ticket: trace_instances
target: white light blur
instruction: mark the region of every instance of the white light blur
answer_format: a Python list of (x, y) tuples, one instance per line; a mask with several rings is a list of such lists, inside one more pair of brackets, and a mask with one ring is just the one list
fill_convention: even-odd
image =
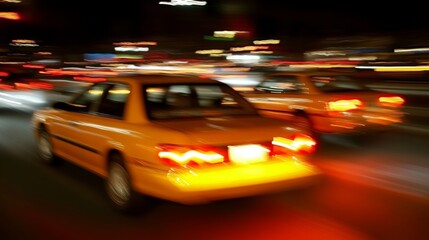
[(221, 31), (214, 31), (213, 37), (228, 38), (233, 38), (238, 34), (245, 34), (249, 33), (248, 31), (244, 31), (230, 30), (225, 30)]
[(178, 69), (177, 67), (169, 66), (162, 66), (150, 65), (140, 66), (132, 65), (129, 65), (125, 66), (119, 66), (118, 69), (123, 69), (140, 70), (168, 70), (173, 71), (171, 70), (176, 70)]
[(402, 49), (395, 49), (394, 51), (395, 53), (408, 52), (424, 52), (429, 51), (429, 48), (427, 47), (425, 48), (418, 48)]
[(115, 51), (126, 52), (126, 51), (141, 52), (145, 52), (149, 51), (149, 48), (147, 47), (115, 47)]
[(243, 63), (258, 63), (260, 61), (261, 57), (257, 55), (230, 55), (226, 57), (226, 59), (231, 61)]
[(0, 97), (0, 100), (5, 102), (8, 103), (19, 105), (20, 105), (23, 103), (15, 101), (3, 98)]
[(11, 46), (16, 46), (31, 47), (36, 47), (40, 45), (33, 43), (10, 43)]
[(347, 60), (354, 61), (373, 61), (378, 59), (378, 57), (374, 56), (359, 56), (361, 57), (355, 56), (357, 57), (351, 57), (347, 58)]
[(235, 76), (233, 75), (229, 75), (226, 77), (225, 77), (221, 75), (215, 75), (211, 77), (216, 80), (232, 86), (256, 86), (260, 81), (260, 79), (256, 77), (239, 75)]
[(260, 56), (250, 55), (231, 55), (226, 58), (229, 60), (259, 60), (260, 58)]
[(162, 1), (158, 3), (162, 5), (179, 6), (192, 6), (194, 5), (199, 6), (203, 6), (207, 4), (207, 2), (205, 1), (186, 0), (185, 0), (171, 0), (170, 2)]
[(429, 65), (422, 65), (420, 66), (357, 66), (354, 68), (361, 69), (373, 69), (374, 71), (381, 72), (403, 72), (422, 71), (429, 71)]
[(355, 66), (356, 69), (374, 69), (378, 67), (381, 67), (379, 66)]
[(269, 150), (259, 145), (249, 144), (250, 145), (232, 146), (228, 146), (228, 153), (229, 157), (232, 161), (236, 163), (245, 164), (264, 161), (268, 159)]
[(145, 72), (155, 72), (164, 73), (162, 72), (169, 73), (191, 73), (195, 74), (208, 73), (212, 73), (213, 71), (214, 70), (190, 67), (170, 66), (149, 65), (137, 66), (133, 65), (130, 65), (126, 66), (121, 66), (116, 69), (123, 70), (135, 70)]
[[(4, 96), (10, 98), (19, 100), (23, 100), (29, 102), (38, 104), (45, 103), (45, 101), (42, 97), (38, 96), (32, 96), (27, 93), (20, 94), (14, 93), (15, 94), (0, 93), (1, 96)], [(22, 102), (19, 102), (19, 104), (22, 104)], [(5, 100), (7, 100), (6, 98)], [(9, 101), (11, 101), (10, 99)]]
[(135, 133), (131, 131), (125, 129), (113, 127), (105, 126), (97, 124), (94, 124), (86, 122), (78, 122), (78, 125), (85, 126), (92, 128), (94, 128), (109, 131), (123, 134), (130, 135), (134, 135)]

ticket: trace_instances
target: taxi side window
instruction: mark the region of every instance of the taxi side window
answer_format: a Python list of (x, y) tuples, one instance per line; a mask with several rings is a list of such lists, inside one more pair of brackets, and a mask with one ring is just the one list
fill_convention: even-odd
[(226, 100), (230, 99), (229, 103), (232, 104), (238, 104), (234, 102), (233, 102), (231, 97), (227, 94), (223, 92), (220, 86), (208, 86), (200, 85), (202, 86), (197, 86), (196, 85), (195, 90), (198, 96), (198, 105), (202, 107), (208, 108), (212, 107), (213, 108), (219, 108), (217, 107), (225, 106)]
[(74, 105), (80, 109), (79, 113), (80, 112), (88, 112), (92, 110), (98, 103), (101, 99), (105, 90), (109, 88), (109, 85), (105, 84), (97, 84), (92, 86), (81, 94), (75, 99), (71, 102)]
[(301, 84), (296, 76), (271, 76), (262, 82), (255, 88), (257, 91), (273, 93), (301, 93), (303, 88), (303, 85)]
[(195, 97), (193, 97), (191, 91), (190, 86), (186, 85), (171, 85), (168, 90), (165, 97), (165, 103), (167, 107), (176, 108), (188, 108), (197, 106)]
[(119, 83), (114, 85), (106, 91), (106, 93), (103, 98), (102, 98), (98, 108), (97, 112), (105, 115), (114, 117), (121, 118), (124, 116), (125, 105), (129, 94), (130, 92), (129, 86), (125, 84), (119, 84)]

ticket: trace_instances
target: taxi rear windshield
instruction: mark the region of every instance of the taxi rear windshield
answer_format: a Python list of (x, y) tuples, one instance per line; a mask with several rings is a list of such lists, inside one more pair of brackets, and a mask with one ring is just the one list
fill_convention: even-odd
[(190, 118), (202, 118), (209, 117), (249, 115), (256, 115), (257, 113), (252, 105), (240, 95), (231, 88), (227, 86), (219, 84), (164, 84), (160, 85), (152, 85), (144, 87), (145, 98), (147, 114), (150, 119), (167, 119)]
[(359, 91), (363, 91), (368, 89), (360, 82), (356, 78), (349, 76), (311, 76), (310, 78), (313, 85), (323, 92), (342, 92)]

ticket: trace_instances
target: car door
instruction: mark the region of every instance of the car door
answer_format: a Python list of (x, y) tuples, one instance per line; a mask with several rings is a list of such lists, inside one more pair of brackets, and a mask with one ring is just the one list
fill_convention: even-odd
[(119, 146), (123, 135), (127, 135), (124, 129), (123, 130), (125, 109), (126, 103), (130, 92), (130, 88), (127, 84), (119, 83), (110, 83), (107, 85), (103, 85), (102, 92), (98, 93), (97, 98), (92, 100), (92, 105), (85, 114), (82, 114), (74, 119), (74, 128), (73, 137), (78, 147), (74, 153), (79, 164), (97, 173), (104, 174), (105, 168), (105, 153), (110, 146), (115, 145), (115, 141)]
[(83, 161), (87, 157), (87, 153), (91, 148), (84, 143), (85, 135), (81, 130), (80, 126), (85, 123), (85, 117), (93, 111), (100, 101), (104, 93), (111, 85), (106, 84), (95, 84), (84, 91), (69, 102), (73, 109), (72, 111), (62, 111), (61, 116), (57, 122), (54, 134), (56, 134), (59, 141), (57, 145), (59, 155), (76, 164), (84, 167)]

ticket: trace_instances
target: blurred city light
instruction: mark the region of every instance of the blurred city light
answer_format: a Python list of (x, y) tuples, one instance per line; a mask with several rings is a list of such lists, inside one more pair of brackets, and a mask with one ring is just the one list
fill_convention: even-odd
[(162, 5), (180, 6), (192, 6), (194, 5), (199, 6), (203, 6), (207, 4), (207, 2), (206, 1), (202, 1), (186, 0), (171, 0), (170, 2), (162, 1), (158, 3)]
[(425, 52), (429, 52), (429, 48), (427, 47), (423, 48), (416, 48), (400, 49), (395, 49), (394, 52), (397, 53), (412, 53)]
[(21, 18), (19, 14), (15, 12), (0, 12), (0, 18), (3, 18), (11, 20), (20, 20)]
[(149, 51), (149, 48), (147, 47), (136, 47), (132, 46), (128, 47), (123, 46), (121, 47), (115, 47), (115, 51), (128, 52), (145, 52)]
[(15, 39), (9, 44), (12, 46), (16, 46), (31, 47), (35, 47), (39, 46), (34, 40), (26, 39)]
[(280, 40), (274, 39), (268, 39), (266, 40), (255, 40), (252, 42), (256, 45), (268, 45), (273, 44), (273, 45), (281, 43), (280, 42)]
[(256, 55), (229, 55), (228, 57), (227, 55), (227, 60), (233, 61), (239, 63), (256, 63), (260, 61), (261, 57)]
[(243, 47), (233, 47), (229, 49), (233, 52), (253, 51), (258, 50), (266, 50), (270, 48), (267, 46), (245, 46)]
[(155, 46), (159, 43), (152, 41), (141, 41), (137, 42), (119, 42), (113, 43), (113, 45), (118, 46)]

